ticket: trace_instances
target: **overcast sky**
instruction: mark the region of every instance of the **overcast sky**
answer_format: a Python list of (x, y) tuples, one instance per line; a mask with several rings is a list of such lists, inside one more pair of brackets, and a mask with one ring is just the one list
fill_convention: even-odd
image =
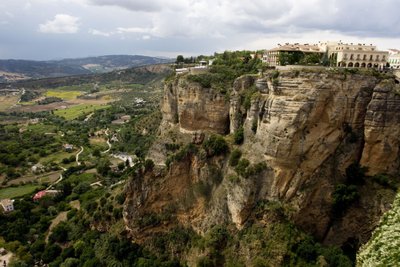
[(400, 31), (399, 0), (218, 0), (0, 0), (0, 60), (9, 58), (42, 60), (117, 54), (140, 54), (144, 55), (174, 57), (178, 54), (188, 55), (210, 54), (227, 50), (272, 48), (279, 43), (292, 42), (315, 43), (319, 41), (340, 40), (347, 42), (375, 44), (381, 49), (396, 48), (400, 49)]

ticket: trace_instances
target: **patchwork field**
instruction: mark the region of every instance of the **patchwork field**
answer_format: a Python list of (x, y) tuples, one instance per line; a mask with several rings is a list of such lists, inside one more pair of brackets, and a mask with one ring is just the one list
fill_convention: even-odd
[(80, 104), (78, 105), (69, 107), (69, 108), (61, 110), (58, 110), (54, 111), (54, 114), (63, 117), (68, 120), (72, 120), (77, 118), (81, 116), (82, 115), (88, 114), (96, 110), (103, 109), (105, 109), (111, 107), (110, 105), (90, 104)]

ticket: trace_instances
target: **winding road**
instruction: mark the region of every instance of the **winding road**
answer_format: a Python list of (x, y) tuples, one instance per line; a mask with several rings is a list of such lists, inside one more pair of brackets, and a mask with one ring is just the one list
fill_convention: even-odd
[(110, 142), (108, 131), (109, 129), (107, 128), (105, 132), (105, 133), (107, 137), (107, 141), (108, 149), (104, 151), (100, 152), (104, 154), (105, 153), (109, 152), (112, 146), (112, 144)]
[[(61, 172), (59, 178), (59, 179), (52, 184), (47, 187), (46, 190), (50, 190), (53, 186), (57, 184), (63, 180), (63, 176)], [(64, 171), (68, 170), (67, 169), (61, 166), (59, 167)]]
[(85, 149), (81, 146), (80, 148), (82, 149), (76, 154), (76, 162), (79, 167), (81, 164), (81, 162), (79, 160), (79, 156), (84, 150)]

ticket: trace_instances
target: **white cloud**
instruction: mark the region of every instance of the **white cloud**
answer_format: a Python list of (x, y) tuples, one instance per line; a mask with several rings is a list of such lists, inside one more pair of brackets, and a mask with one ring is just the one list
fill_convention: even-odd
[(117, 29), (117, 33), (150, 33), (154, 31), (154, 29), (150, 28), (132, 27), (126, 28), (122, 27), (118, 27)]
[(89, 0), (89, 2), (95, 5), (104, 6), (118, 6), (132, 11), (139, 12), (158, 12), (162, 10), (169, 9), (180, 10), (181, 8), (186, 6), (188, 1), (182, 0), (149, 0), (145, 1), (141, 0)]
[(143, 41), (144, 40), (148, 40), (151, 39), (151, 36), (149, 35), (146, 35), (142, 36)]
[(115, 33), (113, 32), (106, 32), (94, 29), (90, 29), (89, 32), (90, 34), (95, 35), (107, 37), (109, 37)]
[(66, 33), (72, 34), (70, 33), (77, 33), (79, 29), (79, 25), (78, 24), (79, 19), (80, 18), (65, 14), (56, 14), (53, 20), (49, 20), (45, 23), (39, 25), (39, 31), (43, 33), (53, 33), (57, 34)]
[(91, 4), (99, 6), (117, 6), (135, 12), (147, 12), (152, 24), (153, 34), (160, 37), (171, 36), (198, 37), (203, 36), (227, 36), (226, 32), (231, 34), (252, 33), (275, 33), (306, 32), (320, 30), (338, 31), (344, 34), (363, 36), (400, 36), (400, 18), (393, 7), (397, 6), (396, 0), (386, 0), (380, 1), (362, 0), (255, 0), (244, 2), (240, 0), (122, 0), (88, 0)]

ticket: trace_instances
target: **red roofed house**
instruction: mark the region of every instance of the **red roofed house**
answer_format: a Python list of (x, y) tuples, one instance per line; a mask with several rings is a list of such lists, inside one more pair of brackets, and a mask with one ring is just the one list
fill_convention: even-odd
[(61, 192), (58, 190), (43, 190), (38, 192), (34, 195), (33, 199), (34, 201), (38, 201), (39, 200), (43, 197), (47, 195), (52, 196), (54, 196)]

